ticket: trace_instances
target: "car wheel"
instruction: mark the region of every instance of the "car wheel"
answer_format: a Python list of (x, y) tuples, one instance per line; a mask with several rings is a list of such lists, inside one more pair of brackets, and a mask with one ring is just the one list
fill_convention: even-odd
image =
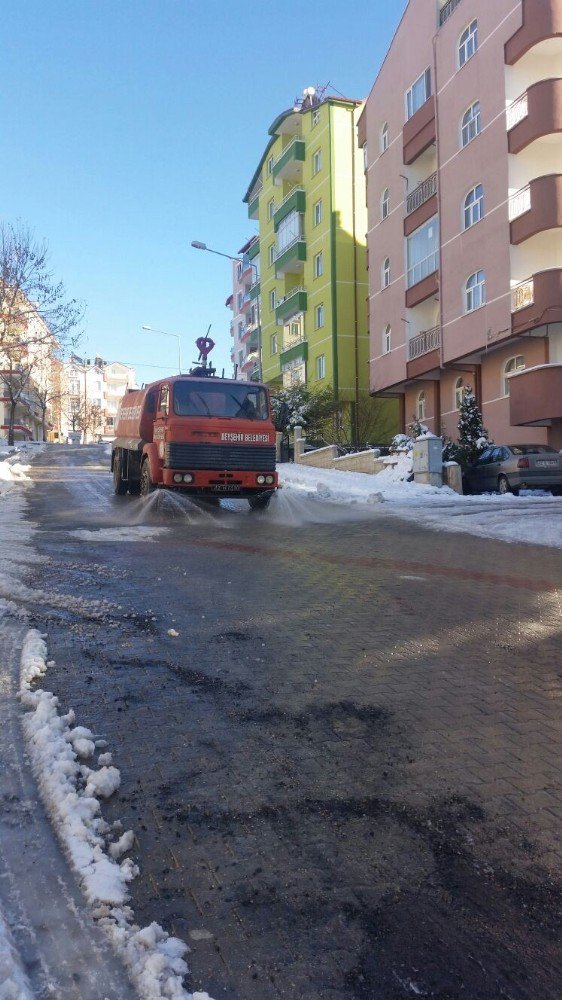
[(118, 449), (114, 452), (113, 465), (113, 481), (114, 493), (117, 495), (123, 495), (127, 493), (128, 485), (122, 478), (122, 459), (120, 450)]
[(147, 459), (142, 465), (140, 483), (140, 494), (142, 497), (146, 497), (153, 493), (156, 488), (151, 479), (149, 463)]
[(498, 476), (497, 487), (498, 491), (501, 495), (505, 495), (511, 493), (515, 493), (515, 491), (511, 489), (507, 477), (503, 475)]
[(271, 492), (267, 493), (263, 493), (255, 496), (248, 497), (248, 502), (251, 510), (257, 510), (266, 509), (270, 503), (271, 497)]

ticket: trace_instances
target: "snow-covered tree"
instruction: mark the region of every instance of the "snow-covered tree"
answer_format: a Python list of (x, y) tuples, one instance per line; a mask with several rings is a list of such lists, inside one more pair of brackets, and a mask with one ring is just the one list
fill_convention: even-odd
[(458, 442), (454, 449), (454, 459), (462, 465), (467, 465), (473, 463), (487, 446), (493, 443), (488, 435), (488, 431), (484, 428), (482, 415), (479, 409), (471, 386), (465, 386), (459, 411), (458, 432), (459, 430)]

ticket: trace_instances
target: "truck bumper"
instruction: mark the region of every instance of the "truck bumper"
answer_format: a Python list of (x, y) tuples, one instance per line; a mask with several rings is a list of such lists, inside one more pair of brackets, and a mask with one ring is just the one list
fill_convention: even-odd
[[(229, 471), (220, 471), (186, 470), (163, 468), (162, 473), (162, 486), (193, 495), (248, 497), (266, 492), (274, 492), (279, 486), (277, 473), (273, 472), (269, 473)], [(193, 477), (190, 482), (185, 482), (184, 475)]]

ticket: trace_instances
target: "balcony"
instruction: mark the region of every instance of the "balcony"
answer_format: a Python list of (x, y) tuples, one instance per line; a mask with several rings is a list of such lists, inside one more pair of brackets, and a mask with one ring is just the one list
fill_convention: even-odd
[(241, 371), (253, 373), (256, 369), (258, 365), (258, 355), (257, 350), (247, 355), (241, 367)]
[(247, 254), (248, 260), (253, 261), (255, 257), (259, 255), (260, 245), (259, 238), (256, 238), (249, 248)]
[(527, 92), (511, 104), (506, 110), (506, 121), (508, 132), (508, 149), (511, 154), (519, 153), (537, 139), (562, 132), (562, 78), (540, 80), (528, 88)]
[(406, 308), (411, 308), (433, 295), (437, 295), (439, 288), (438, 272), (439, 268), (439, 251), (435, 251), (429, 256), (413, 265), (407, 270)]
[(302, 179), (303, 169), (303, 165), (305, 158), (305, 141), (296, 137), (283, 151), (280, 155), (274, 162), (272, 166), (272, 175), (275, 183), (279, 184), (283, 181), (290, 181), (297, 182)]
[(523, 0), (523, 24), (505, 45), (505, 64), (514, 65), (526, 52), (539, 43), (559, 37), (562, 33), (562, 20), (558, 0)]
[(403, 126), (403, 162), (408, 165), (414, 162), (436, 139), (435, 99), (431, 95), (425, 102)]
[(406, 237), (422, 225), (438, 211), (437, 196), (437, 173), (435, 172), (418, 185), (406, 198), (406, 217), (404, 221), (404, 233)]
[(558, 175), (548, 175), (534, 179), (524, 188), (511, 197), (509, 201), (509, 211), (511, 242), (515, 246), (538, 233), (562, 227), (562, 174)]
[(562, 269), (554, 268), (536, 273), (531, 277), (515, 286), (512, 290), (512, 332), (518, 334), (549, 324), (562, 322)]
[(276, 320), (278, 324), (282, 325), (287, 322), (296, 315), (307, 310), (307, 292), (302, 286), (298, 286), (287, 293), (284, 298), (279, 301), (276, 306)]
[(562, 421), (562, 364), (547, 364), (520, 371), (509, 378), (509, 389), (510, 423), (515, 426), (550, 426), (555, 421)]
[(462, 0), (446, 0), (446, 2), (442, 4), (439, 13), (439, 26), (442, 26), (448, 19), (454, 11), (461, 1)]
[(441, 330), (440, 325), (419, 333), (408, 342), (407, 363), (407, 378), (412, 379), (440, 367), (441, 360), (440, 356)]
[(250, 219), (257, 220), (259, 219), (259, 194), (256, 194), (248, 203), (248, 216)]
[(276, 250), (275, 257), (275, 264), (276, 276), (279, 277), (288, 273), (299, 273), (303, 271), (306, 258), (306, 242), (303, 237), (298, 237), (286, 247), (281, 250)]
[(250, 287), (249, 292), (249, 298), (252, 302), (256, 300), (260, 294), (260, 280), (256, 280)]
[(283, 219), (293, 211), (304, 214), (306, 205), (306, 198), (304, 189), (300, 188), (293, 188), (283, 200), (275, 212), (274, 217), (274, 230), (277, 232), (279, 225)]
[(291, 342), (284, 346), (280, 353), (280, 361), (281, 371), (288, 371), (297, 364), (306, 362), (308, 358), (308, 344), (306, 338), (303, 336), (297, 340)]

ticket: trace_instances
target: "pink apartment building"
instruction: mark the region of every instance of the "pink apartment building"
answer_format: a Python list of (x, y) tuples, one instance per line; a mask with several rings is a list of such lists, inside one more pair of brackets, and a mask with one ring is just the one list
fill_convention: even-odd
[(254, 236), (240, 249), (241, 259), (232, 261), (232, 294), (227, 297), (226, 304), (232, 311), (233, 315), (230, 326), (230, 330), (232, 338), (231, 357), (236, 378), (240, 380), (254, 380), (260, 378), (260, 365), (259, 356), (260, 348), (259, 261), (259, 236)]
[(359, 142), (364, 151), (367, 178), (371, 392), (400, 398), (403, 427), (418, 416), (436, 433), (443, 431), (455, 438), (462, 387), (469, 384), (475, 389), (488, 430), (496, 442), (540, 442), (562, 449), (562, 0), (410, 0), (359, 121)]

